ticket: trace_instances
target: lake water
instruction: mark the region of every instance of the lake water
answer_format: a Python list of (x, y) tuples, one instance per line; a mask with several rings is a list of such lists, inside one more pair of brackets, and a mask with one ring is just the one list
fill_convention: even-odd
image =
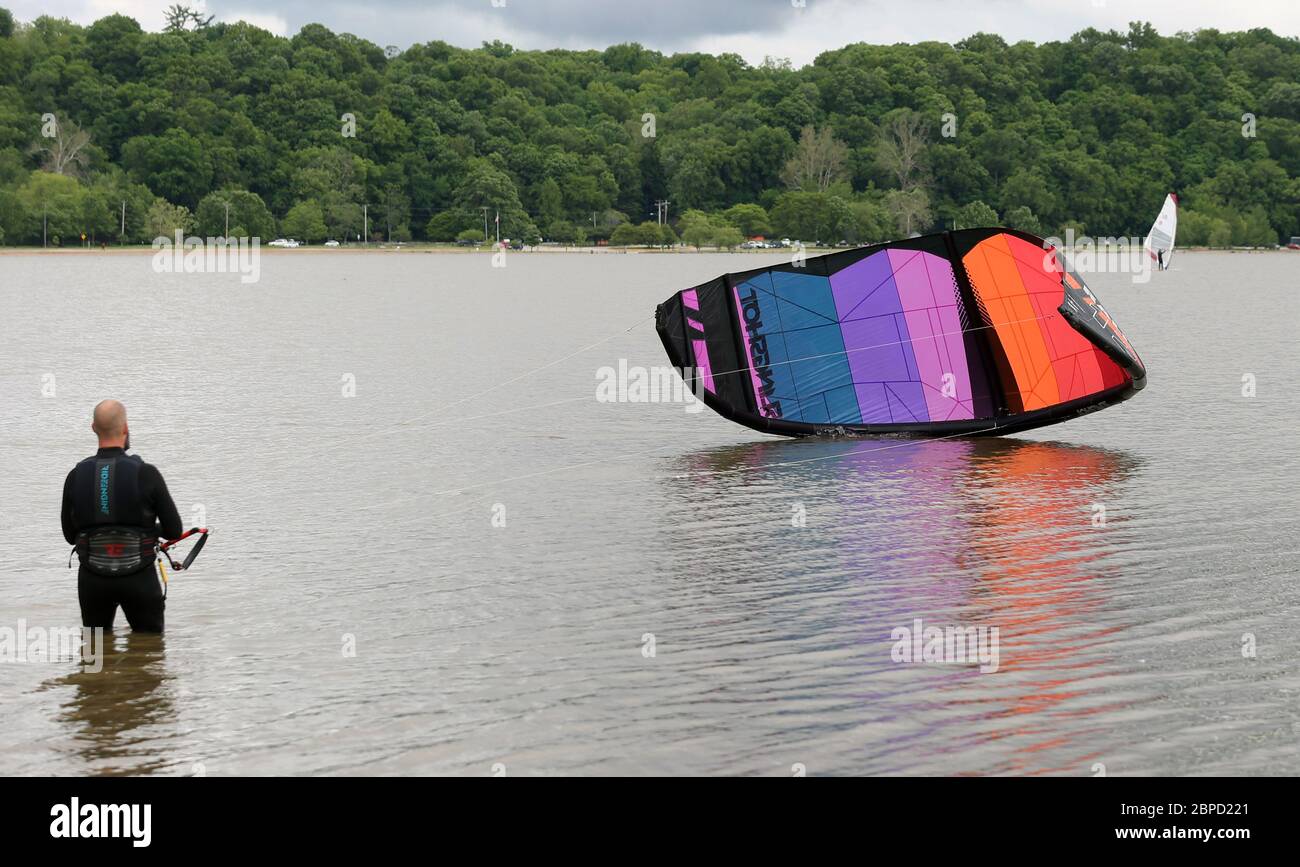
[[(112, 395), (128, 404), (135, 452), (162, 468), (187, 524), (202, 520), (215, 530), (195, 569), (171, 580), (166, 637), (132, 636), (121, 618), (102, 674), (86, 674), (70, 663), (0, 663), (0, 774), (795, 774), (1096, 774), (1300, 774), (1300, 619), (1297, 615), (1300, 443), (1295, 402), (1300, 254), (1185, 253), (1144, 286), (1117, 274), (1088, 278), (1150, 368), (1149, 387), (1122, 406), (1010, 439), (779, 441), (678, 405), (597, 403), (599, 367), (666, 363), (650, 316), (669, 292), (773, 256), (514, 254), (498, 269), (482, 254), (266, 252), (259, 283), (244, 285), (233, 275), (155, 275), (148, 254), (0, 256), (0, 435), (8, 460), (0, 497), (0, 627), (78, 625), (76, 591), (57, 517), (64, 474), (95, 447), (88, 426), (93, 402)], [(894, 662), (892, 633), (922, 623), (999, 628), (999, 666)]]

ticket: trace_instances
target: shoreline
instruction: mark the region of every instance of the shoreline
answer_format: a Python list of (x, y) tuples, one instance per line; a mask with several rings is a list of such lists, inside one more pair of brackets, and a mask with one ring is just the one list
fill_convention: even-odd
[[(352, 245), (329, 248), (322, 245), (303, 246), (292, 248), (258, 246), (259, 253), (279, 255), (362, 253), (366, 254), (395, 253), (454, 254), (459, 255), (490, 254), (496, 251), (490, 247), (461, 247), (453, 245), (420, 243), (397, 245)], [(661, 248), (626, 246), (579, 247), (575, 246), (541, 246), (507, 251), (513, 253), (600, 255), (642, 254), (657, 255), (693, 255), (702, 253), (748, 255), (776, 255), (794, 248), (740, 249), (726, 250), (714, 248)], [(134, 245), (99, 247), (0, 247), (0, 256), (43, 255), (152, 255), (157, 252), (152, 246)], [(1176, 250), (1179, 255), (1205, 252), (1252, 254), (1287, 253), (1297, 252), (1285, 247), (1271, 248), (1233, 248), (1188, 247)], [(810, 257), (858, 248), (851, 247), (809, 247), (804, 250)]]
[[(450, 245), (414, 243), (398, 245), (353, 245), (328, 248), (322, 245), (302, 246), (295, 248), (273, 247), (259, 245), (258, 249), (261, 254), (285, 255), (357, 253), (376, 254), (380, 253), (469, 254), (493, 254), (497, 249), (490, 247), (461, 247)], [(506, 251), (512, 254), (521, 253), (538, 253), (547, 254), (566, 253), (586, 255), (625, 254), (688, 254), (703, 253), (772, 254), (788, 248), (731, 250), (674, 248), (666, 249), (643, 247), (607, 247), (542, 246)], [(151, 256), (157, 252), (152, 246), (132, 245), (133, 246), (83, 247), (0, 247), (0, 255), (82, 255), (93, 254), (124, 255), (139, 254)], [(810, 255), (823, 253), (852, 248), (822, 248), (809, 248)]]

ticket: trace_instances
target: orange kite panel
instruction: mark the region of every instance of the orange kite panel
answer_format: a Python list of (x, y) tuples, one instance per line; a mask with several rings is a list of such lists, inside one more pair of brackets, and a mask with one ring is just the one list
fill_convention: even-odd
[(1004, 234), (983, 240), (962, 259), (976, 294), (987, 314), (1007, 357), (1015, 382), (1003, 384), (1008, 394), (1018, 394), (1024, 411), (1040, 409), (1062, 401), (1052, 360), (1040, 322), (1042, 315), (1027, 288), (1009, 241), (1019, 241)]
[(1004, 384), (1008, 392), (1018, 394), (1026, 411), (1088, 396), (1125, 382), (1127, 377), (1122, 368), (1072, 326), (1058, 313), (1064, 297), (1061, 271), (1054, 253), (1020, 238), (1003, 234), (982, 241), (963, 259), (977, 296), (984, 306), (1007, 356), (1016, 382)]

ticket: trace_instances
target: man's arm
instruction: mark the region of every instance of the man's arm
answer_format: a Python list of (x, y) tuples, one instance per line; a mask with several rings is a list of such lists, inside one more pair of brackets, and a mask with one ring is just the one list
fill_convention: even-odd
[(150, 465), (146, 465), (145, 471), (152, 471), (153, 481), (153, 490), (152, 505), (160, 524), (160, 536), (165, 539), (174, 539), (180, 536), (184, 531), (180, 516), (162, 476), (158, 470)]
[(72, 498), (73, 481), (76, 469), (70, 471), (65, 480), (62, 499), (61, 520), (63, 533), (68, 544), (76, 544), (76, 526), (73, 513)]

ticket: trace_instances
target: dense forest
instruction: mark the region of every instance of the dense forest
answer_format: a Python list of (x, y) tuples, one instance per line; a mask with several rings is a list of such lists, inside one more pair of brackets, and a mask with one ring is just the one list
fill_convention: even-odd
[(827, 243), (876, 241), (930, 228), (1000, 223), (1046, 234), (1143, 235), (1169, 190), (1181, 194), (1180, 243), (1271, 245), (1300, 232), (1300, 44), (1266, 31), (1159, 34), (1148, 24), (1133, 24), (1127, 33), (1085, 30), (1065, 42), (1008, 44), (997, 35), (979, 34), (955, 44), (847, 45), (798, 70), (776, 58), (754, 67), (735, 55), (662, 54), (631, 43), (590, 51), (521, 51), (497, 42), (466, 50), (437, 41), (400, 51), (311, 24), (287, 39), (243, 23), (218, 23), (174, 6), (165, 32), (147, 33), (131, 18), (114, 14), (85, 27), (48, 17), (21, 24), (0, 8), (0, 244), (141, 243), (179, 228), (205, 235), (291, 236), (308, 241), (356, 238), (367, 223), (372, 237), (399, 240), (479, 239), (499, 213), (502, 235), (526, 240), (737, 245), (744, 236), (773, 235)]

